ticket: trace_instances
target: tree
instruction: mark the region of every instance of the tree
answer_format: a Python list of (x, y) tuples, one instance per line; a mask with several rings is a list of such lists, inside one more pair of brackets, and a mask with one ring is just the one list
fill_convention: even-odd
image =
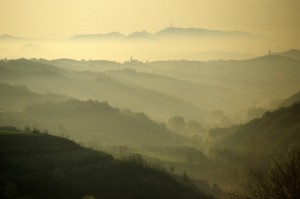
[(275, 160), (271, 168), (267, 174), (263, 174), (262, 172), (256, 172), (252, 171), (252, 177), (253, 181), (249, 187), (249, 194), (251, 199), (300, 199), (300, 152), (293, 151), (288, 153), (286, 157), (283, 157), (279, 160)]
[(180, 116), (175, 116), (168, 119), (168, 125), (170, 129), (175, 131), (179, 132), (183, 131), (184, 127), (185, 127), (186, 123), (184, 118)]

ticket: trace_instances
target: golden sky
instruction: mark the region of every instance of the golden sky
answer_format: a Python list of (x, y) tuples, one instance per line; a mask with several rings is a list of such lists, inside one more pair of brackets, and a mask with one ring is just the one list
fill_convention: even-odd
[(139, 31), (146, 30), (150, 32), (155, 32), (168, 26), (172, 22), (175, 27), (192, 27), (225, 30), (233, 30), (244, 31), (256, 34), (281, 38), (288, 38), (295, 41), (299, 41), (300, 29), (300, 0), (0, 0), (0, 34), (10, 34), (20, 36), (34, 37), (54, 35), (60, 35), (64, 36), (83, 33), (103, 33), (116, 31), (127, 34), (134, 31)]

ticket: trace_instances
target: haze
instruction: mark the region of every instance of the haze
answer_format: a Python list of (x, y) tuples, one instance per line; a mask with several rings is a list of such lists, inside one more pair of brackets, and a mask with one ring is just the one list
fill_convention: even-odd
[[(58, 58), (65, 57), (77, 59), (105, 59), (123, 61), (128, 60), (131, 55), (143, 60), (174, 59), (178, 58), (187, 59), (204, 60), (221, 58), (234, 59), (248, 58), (264, 54), (269, 51), (281, 51), (299, 47), (300, 26), (299, 21), (300, 15), (298, 11), (300, 3), (296, 0), (262, 0), (248, 1), (230, 0), (226, 1), (220, 0), (193, 0), (183, 1), (179, 0), (147, 1), (129, 0), (125, 1), (109, 0), (84, 0), (71, 1), (45, 0), (41, 1), (33, 0), (24, 1), (12, 0), (1, 0), (0, 5), (0, 34), (5, 34), (27, 38), (66, 39), (79, 34), (101, 34), (113, 32), (117, 32), (128, 35), (134, 32), (148, 31), (154, 33), (170, 26), (184, 28), (200, 28), (224, 31), (241, 31), (260, 37), (260, 40), (256, 39), (256, 44), (251, 40), (241, 42), (236, 40), (225, 43), (216, 40), (215, 44), (211, 41), (190, 42), (180, 43), (176, 42), (155, 44), (143, 43), (137, 45), (113, 43), (98, 45), (80, 45), (56, 43), (52, 41), (50, 45), (46, 42), (36, 41), (29, 41), (10, 44), (1, 43), (1, 57), (15, 58), (20, 57), (32, 58), (36, 54), (43, 58)], [(174, 52), (173, 44), (181, 49)], [(82, 52), (80, 56), (74, 49)]]
[(198, 27), (212, 29), (231, 30), (244, 31), (257, 34), (282, 38), (291, 37), (291, 41), (298, 41), (298, 35), (300, 34), (299, 23), (300, 13), (299, 15), (300, 3), (296, 0), (254, 0), (250, 1), (238, 0), (165, 0), (161, 1), (157, 0), (147, 1), (141, 0), (78, 0), (74, 1), (70, 0), (63, 1), (55, 0), (28, 0), (24, 1), (14, 0), (1, 0), (0, 5), (0, 27), (1, 33), (23, 36), (39, 37), (47, 35), (70, 35), (86, 33), (101, 33), (114, 31), (118, 31), (126, 33), (145, 30), (152, 31), (156, 31), (165, 27), (172, 23), (176, 26), (183, 27)]
[(300, 49), (299, 1), (293, 0), (130, 0), (0, 0), (0, 198), (88, 199), (103, 198), (146, 199), (150, 198), (197, 199), (249, 199), (300, 198), (300, 155)]

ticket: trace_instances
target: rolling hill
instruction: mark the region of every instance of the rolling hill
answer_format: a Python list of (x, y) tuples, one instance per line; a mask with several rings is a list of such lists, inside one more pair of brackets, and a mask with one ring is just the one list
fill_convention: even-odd
[(1, 95), (0, 100), (0, 124), (16, 126), (22, 128), (29, 126), (34, 128), (47, 129), (58, 134), (67, 135), (84, 142), (92, 142), (97, 147), (108, 145), (116, 145), (129, 144), (133, 146), (154, 145), (183, 145), (190, 142), (185, 138), (168, 130), (164, 124), (160, 124), (152, 120), (145, 113), (135, 113), (127, 109), (120, 109), (113, 107), (106, 102), (101, 102), (93, 100), (83, 101), (64, 96), (51, 94), (44, 95), (31, 92), (26, 86), (13, 86), (1, 83), (0, 88)]
[(43, 95), (30, 91), (27, 86), (23, 85), (22, 86), (18, 85), (13, 85), (2, 83), (0, 83), (0, 95), (1, 93), (0, 102), (0, 109), (12, 111), (23, 111), (27, 106), (35, 103), (39, 103), (47, 101), (56, 102), (60, 102), (69, 100), (72, 98), (66, 96), (53, 94), (49, 93), (45, 95)]
[(127, 108), (137, 112), (144, 112), (153, 118), (166, 121), (170, 117), (175, 115), (182, 114), (189, 117), (194, 117), (201, 116), (201, 109), (196, 107), (182, 99), (154, 90), (145, 88), (139, 85), (126, 84), (122, 83), (117, 79), (109, 77), (102, 73), (95, 73), (87, 71), (72, 71), (58, 67), (44, 61), (39, 61), (20, 59), (19, 60), (1, 61), (0, 64), (0, 78), (3, 83), (27, 85), (32, 91), (43, 94), (48, 93), (55, 93), (65, 95), (84, 100), (91, 99), (96, 99), (102, 101), (108, 100), (114, 107)]
[[(48, 92), (71, 96), (82, 100), (93, 99), (103, 101), (107, 100), (111, 105), (123, 108), (128, 108), (137, 112), (144, 112), (155, 120), (166, 121), (171, 117), (179, 115), (189, 119), (203, 120), (204, 114), (208, 121), (214, 121), (214, 112), (219, 112), (231, 121), (235, 123), (247, 121), (248, 110), (255, 108), (269, 109), (270, 102), (278, 100), (298, 91), (300, 83), (300, 61), (282, 55), (272, 55), (245, 60), (209, 61), (211, 62), (189, 61), (182, 60), (176, 61), (160, 61), (144, 63), (138, 62), (130, 62), (120, 63), (102, 60), (90, 61), (79, 61), (67, 59), (53, 60), (28, 60), (24, 59), (14, 60), (1, 60), (0, 65), (0, 72), (1, 81), (5, 83), (27, 85), (32, 91), (44, 94)], [(218, 117), (215, 123), (222, 123)]]
[[(72, 65), (75, 68), (80, 65), (85, 67), (88, 71), (100, 71), (107, 76), (123, 85), (136, 86), (144, 88), (177, 97), (185, 101), (190, 102), (201, 110), (206, 110), (214, 111), (221, 110), (234, 121), (241, 122), (242, 115), (236, 113), (240, 112), (244, 109), (246, 115), (249, 108), (259, 108), (270, 109), (270, 102), (278, 100), (288, 96), (292, 93), (299, 91), (300, 79), (299, 81), (300, 69), (300, 61), (283, 55), (272, 55), (243, 60), (224, 60), (203, 62), (197, 61), (178, 60), (170, 61), (157, 61), (145, 63), (133, 62), (127, 62), (123, 64), (118, 63), (101, 63), (97, 64), (92, 62), (77, 62)], [(209, 115), (205, 114), (206, 118)], [(184, 114), (178, 114), (185, 116)]]
[[(215, 92), (214, 95), (218, 102), (213, 104), (216, 108), (227, 112), (231, 112), (236, 109), (240, 110), (246, 107), (251, 108), (256, 104), (256, 106), (266, 107), (272, 101), (280, 99), (284, 96), (288, 96), (292, 93), (299, 91), (300, 79), (300, 61), (292, 58), (278, 55), (272, 55), (243, 60), (225, 60), (204, 62), (183, 60), (173, 61), (163, 61), (151, 62), (150, 66), (156, 69), (150, 69), (157, 74), (164, 75), (168, 74), (169, 77), (195, 82), (202, 84), (217, 86), (224, 88), (224, 92)], [(225, 107), (231, 107), (228, 109)]]
[(163, 124), (159, 124), (151, 120), (144, 113), (134, 113), (128, 110), (121, 110), (111, 107), (108, 103), (95, 101), (81, 101), (73, 99), (69, 101), (58, 103), (49, 102), (36, 104), (27, 107), (24, 112), (24, 117), (28, 119), (28, 121), (33, 120), (37, 127), (42, 128), (47, 128), (55, 132), (59, 132), (61, 131), (68, 134), (73, 137), (83, 141), (87, 141), (105, 145), (129, 144), (133, 146), (152, 145), (160, 145), (164, 144), (168, 145), (183, 144), (188, 140), (167, 130)]

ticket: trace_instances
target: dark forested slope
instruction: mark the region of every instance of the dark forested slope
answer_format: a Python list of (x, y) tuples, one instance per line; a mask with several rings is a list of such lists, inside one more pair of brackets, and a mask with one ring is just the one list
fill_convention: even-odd
[(279, 106), (283, 106), (287, 107), (292, 105), (296, 103), (299, 103), (300, 101), (300, 91), (292, 95), (286, 99), (281, 102)]
[(82, 198), (86, 195), (92, 195), (98, 198), (131, 198), (167, 198), (204, 198), (191, 184), (178, 181), (168, 174), (160, 170), (155, 169), (145, 163), (142, 159), (137, 156), (128, 158), (122, 161), (113, 159), (110, 155), (104, 153), (81, 147), (72, 141), (62, 138), (40, 133), (20, 131), (11, 127), (0, 127), (0, 198), (15, 198), (19, 197), (28, 198), (41, 198), (45, 199), (49, 198)]
[(252, 153), (253, 154), (258, 153), (262, 154), (267, 153), (275, 154), (288, 149), (292, 148), (299, 147), (300, 139), (300, 103), (297, 103), (289, 107), (281, 108), (272, 112), (266, 112), (261, 118), (252, 120), (251, 122), (241, 125), (225, 129), (215, 129), (210, 132), (212, 136), (221, 137), (216, 144), (216, 146), (228, 148), (232, 149), (236, 149), (242, 152)]
[(81, 140), (92, 141), (97, 141), (104, 144), (126, 144), (141, 145), (148, 144), (152, 145), (169, 144), (183, 144), (187, 140), (178, 135), (167, 130), (163, 124), (159, 124), (151, 120), (144, 113), (135, 113), (128, 110), (121, 110), (117, 108), (114, 108), (107, 103), (89, 100), (90, 101), (81, 101), (73, 99), (65, 102), (57, 103), (47, 103), (34, 104), (25, 108), (24, 115), (28, 120), (32, 120), (41, 128), (46, 127), (57, 132), (63, 130), (71, 136)]

